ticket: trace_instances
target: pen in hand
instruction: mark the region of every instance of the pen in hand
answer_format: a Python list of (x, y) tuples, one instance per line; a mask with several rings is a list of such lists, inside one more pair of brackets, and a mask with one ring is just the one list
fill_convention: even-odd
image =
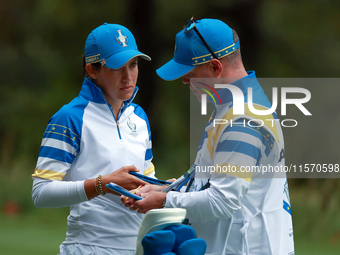
[[(145, 185), (140, 185), (140, 186), (131, 192), (134, 194), (135, 194), (137, 190), (143, 187)], [(129, 198), (130, 197), (126, 197), (124, 202), (120, 203), (122, 204), (126, 202)]]

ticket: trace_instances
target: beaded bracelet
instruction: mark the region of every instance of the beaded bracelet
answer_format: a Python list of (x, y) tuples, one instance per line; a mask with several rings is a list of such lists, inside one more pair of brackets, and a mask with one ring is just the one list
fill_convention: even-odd
[(96, 193), (100, 194), (97, 183), (97, 178), (95, 178), (94, 183)]
[[(101, 175), (99, 175), (98, 178), (98, 185), (96, 185), (96, 189), (99, 194), (104, 195), (107, 193), (104, 193), (102, 186), (101, 179)], [(99, 193), (98, 191), (99, 189)]]

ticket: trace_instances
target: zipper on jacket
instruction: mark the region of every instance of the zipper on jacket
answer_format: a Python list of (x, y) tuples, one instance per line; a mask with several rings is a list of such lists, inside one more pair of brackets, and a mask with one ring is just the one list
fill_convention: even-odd
[(119, 135), (119, 139), (122, 139), (120, 131), (120, 125), (119, 120), (115, 118), (114, 114), (113, 113), (114, 119), (116, 120), (118, 135)]
[(117, 126), (118, 130), (117, 128), (119, 137), (121, 140), (120, 128), (120, 124), (118, 119), (117, 121)]
[[(126, 105), (124, 102), (123, 108), (119, 111), (117, 119), (116, 118), (113, 112), (112, 107), (107, 101), (101, 89), (98, 86), (97, 89), (101, 91), (102, 98), (106, 104), (109, 108), (117, 125), (117, 129), (120, 141), (122, 139), (120, 130), (120, 126), (119, 119), (121, 115), (130, 104), (136, 95), (139, 88), (136, 86), (132, 96), (127, 102)], [(90, 80), (88, 81), (92, 83), (92, 81)]]
[(113, 117), (116, 122), (117, 126), (117, 129), (120, 141), (122, 139), (120, 131), (120, 124), (118, 118), (117, 120), (113, 112), (112, 107), (112, 106), (107, 103), (107, 104), (109, 107), (109, 108), (111, 111)]

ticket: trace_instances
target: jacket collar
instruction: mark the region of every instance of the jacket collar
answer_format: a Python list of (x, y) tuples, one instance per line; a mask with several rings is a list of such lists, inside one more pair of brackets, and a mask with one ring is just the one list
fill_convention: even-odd
[[(248, 75), (232, 83), (231, 84), (236, 86), (242, 90), (244, 97), (244, 102), (247, 103), (248, 101), (248, 88), (252, 88), (253, 96), (253, 103), (262, 105), (269, 108), (271, 107), (271, 103), (269, 101), (257, 79), (255, 73), (255, 71), (247, 71)], [(222, 105), (232, 103), (233, 97), (233, 96), (229, 89), (225, 88), (217, 91), (217, 96), (214, 92), (213, 96), (217, 104), (216, 106), (213, 99), (209, 97), (210, 102), (216, 110), (220, 108), (221, 107), (219, 99), (220, 98), (222, 102)]]
[[(90, 79), (86, 78), (85, 78), (83, 82), (81, 90), (79, 94), (79, 96), (83, 97), (86, 99), (95, 103), (103, 104), (107, 104), (107, 102), (103, 94), (101, 89), (93, 83)], [(127, 107), (134, 99), (139, 89), (136, 85), (133, 94), (131, 98), (123, 102), (123, 106), (121, 110), (121, 111)]]

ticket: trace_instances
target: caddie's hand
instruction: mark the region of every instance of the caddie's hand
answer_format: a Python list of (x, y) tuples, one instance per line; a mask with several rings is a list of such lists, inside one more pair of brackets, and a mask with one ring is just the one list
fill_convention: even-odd
[(162, 208), (164, 202), (166, 197), (167, 193), (165, 193), (157, 191), (151, 191), (147, 193), (143, 193), (140, 195), (144, 198), (141, 200), (134, 200), (133, 204), (130, 207), (131, 210), (136, 209), (138, 213), (145, 213), (151, 209), (155, 209)]
[(175, 182), (176, 180), (176, 178), (172, 178), (165, 181), (169, 182)]
[(129, 166), (125, 166), (113, 172), (112, 173), (101, 177), (102, 187), (104, 192), (107, 193), (111, 193), (117, 195), (119, 195), (106, 187), (105, 184), (110, 184), (108, 183), (112, 182), (119, 185), (128, 190), (132, 190), (135, 189), (141, 185), (145, 185), (148, 184), (144, 181), (128, 173), (131, 171), (136, 172), (140, 171), (134, 166), (132, 165)]
[[(163, 191), (161, 190), (165, 189), (166, 185), (160, 185), (148, 184), (135, 190), (131, 191), (137, 195), (141, 196), (142, 193), (147, 193), (153, 191)], [(123, 195), (121, 195), (121, 200), (123, 205), (124, 204), (125, 206), (130, 208), (130, 210), (134, 210), (138, 209), (133, 206), (134, 200)]]

